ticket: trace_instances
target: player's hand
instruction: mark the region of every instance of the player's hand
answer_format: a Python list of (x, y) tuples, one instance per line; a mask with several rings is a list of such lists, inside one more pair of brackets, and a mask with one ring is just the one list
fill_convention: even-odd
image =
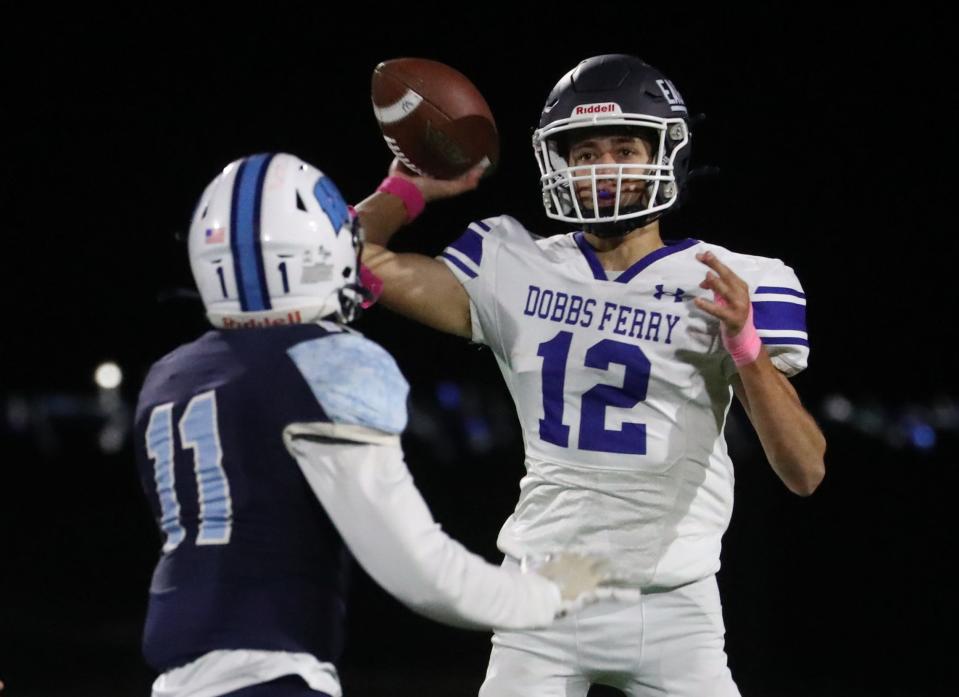
[(421, 192), (426, 202), (456, 196), (476, 188), (483, 174), (489, 165), (485, 162), (479, 164), (458, 178), (449, 180), (442, 180), (418, 175), (406, 167), (399, 159), (394, 159), (389, 168), (389, 176), (396, 176), (407, 180), (414, 184)]
[(547, 555), (543, 558), (535, 561), (525, 558), (521, 565), (524, 571), (532, 571), (550, 580), (560, 588), (562, 600), (566, 603), (570, 603), (596, 591), (599, 586), (606, 578), (607, 561), (598, 558), (570, 553), (561, 553), (556, 555)]
[(701, 288), (713, 291), (714, 297), (712, 301), (699, 297), (694, 300), (696, 306), (720, 320), (724, 334), (729, 337), (734, 337), (741, 331), (748, 320), (751, 307), (748, 285), (730, 269), (719, 261), (715, 254), (708, 251), (695, 255), (698, 260), (710, 268), (704, 280), (699, 284)]

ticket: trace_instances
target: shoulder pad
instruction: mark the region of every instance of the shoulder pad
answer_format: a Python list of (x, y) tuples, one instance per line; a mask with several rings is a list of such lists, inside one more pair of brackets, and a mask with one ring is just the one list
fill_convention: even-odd
[(358, 425), (393, 434), (401, 434), (407, 422), (407, 398), (409, 387), (394, 360), (382, 347), (360, 335), (351, 333), (337, 333), (299, 343), (288, 349), (287, 353), (291, 358), (329, 419), (334, 423)]

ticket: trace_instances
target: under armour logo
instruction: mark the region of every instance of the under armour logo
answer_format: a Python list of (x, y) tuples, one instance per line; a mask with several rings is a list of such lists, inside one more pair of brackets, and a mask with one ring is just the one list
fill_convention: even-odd
[(671, 296), (674, 298), (674, 302), (681, 302), (685, 294), (682, 289), (678, 289), (674, 292), (668, 292), (664, 290), (664, 285), (659, 283), (656, 287), (656, 292), (654, 295), (655, 299), (659, 300), (665, 295)]

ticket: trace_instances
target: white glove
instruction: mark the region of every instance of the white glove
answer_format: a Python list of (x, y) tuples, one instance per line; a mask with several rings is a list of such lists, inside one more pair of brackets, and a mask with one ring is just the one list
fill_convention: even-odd
[(599, 587), (608, 577), (608, 559), (565, 552), (536, 557), (524, 556), (519, 565), (524, 573), (535, 573), (552, 581), (560, 590), (563, 603), (557, 617), (561, 617), (568, 613), (579, 609), (600, 599)]

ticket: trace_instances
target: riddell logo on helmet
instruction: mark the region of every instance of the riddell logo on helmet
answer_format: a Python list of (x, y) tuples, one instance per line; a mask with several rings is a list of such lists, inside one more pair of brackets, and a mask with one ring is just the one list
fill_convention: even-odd
[(617, 103), (596, 103), (577, 106), (573, 111), (573, 116), (618, 113), (622, 113), (620, 107)]
[(288, 313), (285, 317), (243, 318), (223, 317), (222, 322), (223, 328), (229, 329), (252, 328), (259, 328), (297, 324), (302, 323), (300, 311), (294, 311)]

